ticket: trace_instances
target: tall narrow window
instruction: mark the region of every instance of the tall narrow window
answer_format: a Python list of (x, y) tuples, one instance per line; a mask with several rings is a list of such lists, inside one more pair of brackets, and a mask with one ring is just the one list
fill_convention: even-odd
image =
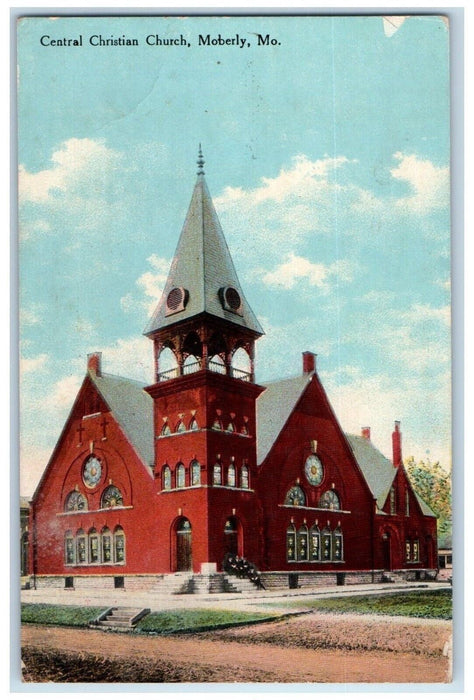
[(222, 468), (220, 463), (215, 463), (213, 469), (213, 484), (216, 485), (221, 485), (222, 483)]
[(74, 564), (75, 560), (74, 543), (74, 537), (72, 532), (68, 531), (65, 535), (65, 563), (70, 565)]
[(322, 561), (331, 561), (332, 555), (332, 540), (330, 528), (326, 527), (322, 533)]
[(296, 531), (295, 526), (292, 524), (288, 526), (286, 533), (286, 547), (287, 561), (292, 562), (296, 561)]
[(87, 561), (87, 557), (86, 534), (82, 529), (77, 532), (76, 539), (77, 551), (76, 556), (76, 560), (78, 564), (85, 564)]
[(112, 536), (111, 532), (108, 528), (104, 528), (101, 533), (102, 547), (102, 561), (105, 563), (110, 563), (112, 560)]
[(249, 487), (249, 471), (247, 465), (244, 464), (241, 469), (241, 488), (246, 489), (250, 488)]
[(320, 530), (316, 524), (311, 527), (310, 533), (310, 561), (318, 561), (320, 558), (320, 551), (321, 537)]
[(122, 528), (117, 528), (114, 534), (114, 543), (115, 563), (121, 563), (125, 561), (125, 536)]
[(297, 537), (297, 557), (298, 561), (308, 561), (308, 528), (304, 525), (298, 530)]
[(191, 468), (191, 476), (192, 484), (193, 486), (198, 485), (201, 483), (201, 467), (200, 463), (196, 460), (192, 460), (190, 468)]
[(333, 534), (333, 561), (343, 561), (343, 536), (341, 528), (337, 527)]
[(418, 540), (414, 540), (413, 543), (412, 555), (414, 563), (415, 562), (419, 562), (420, 559), (419, 542)]
[(89, 544), (89, 563), (93, 564), (99, 562), (99, 537), (97, 531), (93, 529), (89, 531), (89, 538), (88, 536)]
[(176, 472), (176, 484), (177, 488), (184, 488), (185, 486), (185, 469), (184, 465), (181, 463), (177, 465)]
[(390, 500), (390, 514), (395, 516), (396, 512), (396, 495), (395, 488), (392, 486), (390, 490), (389, 498)]
[(228, 467), (227, 482), (228, 486), (235, 487), (236, 483), (235, 470), (235, 466), (232, 462)]
[(408, 540), (406, 540), (405, 544), (405, 548), (406, 556), (405, 554), (406, 560), (407, 562), (411, 561), (411, 542)]
[(162, 471), (163, 490), (170, 490), (171, 488), (171, 471), (168, 465), (165, 465)]
[(405, 493), (405, 515), (408, 516), (410, 515), (410, 498), (408, 488)]

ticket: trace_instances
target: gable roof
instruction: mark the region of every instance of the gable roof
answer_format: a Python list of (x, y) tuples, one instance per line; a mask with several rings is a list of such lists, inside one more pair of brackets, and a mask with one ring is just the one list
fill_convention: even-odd
[[(143, 334), (149, 335), (158, 330), (205, 312), (247, 328), (261, 335), (263, 330), (245, 298), (216, 212), (202, 170), (199, 171), (187, 214), (160, 302)], [(166, 303), (170, 290), (181, 287), (188, 291), (189, 297), (185, 308), (177, 313), (166, 316)], [(241, 308), (238, 314), (224, 309), (219, 298), (219, 289), (229, 286), (237, 290), (241, 299)]]
[(367, 439), (361, 436), (347, 434), (346, 436), (356, 459), (373, 494), (376, 499), (378, 508), (382, 510), (397, 472), (391, 461), (387, 458)]
[(312, 375), (307, 374), (267, 384), (265, 390), (258, 398), (256, 404), (257, 440), (257, 464), (261, 464), (266, 458), (277, 438), (287, 421), (304, 391), (310, 382)]
[(113, 375), (105, 374), (98, 376), (93, 372), (89, 372), (89, 377), (108, 405), (112, 413), (132, 445), (149, 470), (154, 461), (153, 426), (153, 399), (144, 389), (142, 384), (136, 381)]

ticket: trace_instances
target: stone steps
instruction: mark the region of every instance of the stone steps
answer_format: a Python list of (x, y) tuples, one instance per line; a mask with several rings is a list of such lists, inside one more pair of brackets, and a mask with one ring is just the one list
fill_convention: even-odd
[(129, 630), (134, 628), (138, 621), (146, 615), (150, 613), (150, 608), (111, 607), (106, 610), (93, 622), (91, 626), (106, 629)]

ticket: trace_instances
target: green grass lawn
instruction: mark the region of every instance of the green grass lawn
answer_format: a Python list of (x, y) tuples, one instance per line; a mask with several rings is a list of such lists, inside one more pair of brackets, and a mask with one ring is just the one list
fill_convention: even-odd
[(44, 604), (22, 604), (21, 609), (21, 622), (46, 625), (86, 627), (90, 621), (99, 615), (105, 609), (102, 607), (89, 607), (67, 606)]
[(286, 604), (292, 607), (303, 607), (317, 610), (340, 613), (358, 613), (417, 617), (424, 618), (451, 619), (452, 615), (452, 592), (448, 590), (431, 591), (413, 591), (405, 593), (398, 593), (369, 596), (347, 596), (338, 598), (312, 599)]
[(249, 624), (266, 620), (274, 619), (277, 615), (253, 612), (249, 613), (237, 611), (210, 609), (185, 609), (183, 610), (171, 610), (151, 613), (138, 622), (135, 630), (139, 633), (169, 634), (188, 631), (202, 631), (233, 626), (241, 624)]
[[(156, 612), (143, 617), (134, 629), (138, 633), (161, 634), (169, 634), (188, 631), (200, 631), (226, 627), (242, 624), (249, 624), (280, 617), (277, 615), (253, 612), (248, 614), (244, 612), (207, 609), (187, 609)], [(21, 623), (28, 623), (46, 625), (85, 627), (104, 610), (104, 608), (92, 607), (66, 606), (41, 604), (23, 604), (21, 611)]]

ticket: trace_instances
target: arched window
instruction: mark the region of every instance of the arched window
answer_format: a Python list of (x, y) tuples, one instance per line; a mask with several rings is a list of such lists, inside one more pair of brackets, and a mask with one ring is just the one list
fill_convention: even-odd
[(235, 487), (236, 483), (236, 477), (235, 466), (232, 462), (228, 467), (227, 478), (227, 482), (228, 486)]
[(169, 422), (165, 422), (162, 428), (161, 433), (162, 436), (170, 435), (171, 433), (171, 429), (168, 423)]
[(104, 563), (108, 563), (112, 562), (112, 533), (108, 527), (104, 527), (101, 532), (102, 552), (102, 560)]
[(232, 422), (234, 421), (230, 421), (227, 426), (226, 428), (226, 432), (231, 433), (232, 433), (236, 432), (236, 428), (234, 423)]
[(71, 565), (75, 563), (75, 554), (74, 537), (72, 531), (67, 531), (65, 534), (64, 548), (65, 564)]
[(93, 528), (88, 532), (89, 554), (89, 564), (99, 563), (99, 537), (97, 531)]
[(158, 381), (162, 381), (173, 378), (178, 376), (179, 370), (178, 362), (176, 356), (170, 347), (164, 347), (161, 351), (158, 357)]
[(166, 491), (171, 489), (171, 471), (169, 466), (165, 465), (162, 470), (162, 488)]
[(343, 561), (343, 536), (341, 528), (339, 526), (334, 530), (333, 537), (333, 561)]
[(327, 526), (322, 533), (322, 561), (331, 561), (332, 557), (332, 540), (331, 531)]
[(317, 561), (320, 559), (321, 541), (321, 534), (318, 526), (315, 523), (310, 530), (310, 548), (309, 557), (311, 561)]
[(298, 561), (308, 561), (308, 529), (306, 525), (302, 525), (299, 529), (297, 533), (297, 557)]
[(222, 467), (220, 463), (215, 463), (213, 469), (213, 484), (216, 485), (221, 485), (222, 483)]
[(188, 429), (191, 431), (195, 431), (199, 430), (199, 427), (197, 421), (195, 417), (193, 417), (190, 422), (189, 427)]
[(285, 505), (304, 506), (306, 503), (306, 498), (303, 489), (299, 485), (295, 485), (290, 488), (286, 495), (284, 503)]
[(117, 487), (113, 485), (109, 485), (104, 491), (101, 498), (101, 509), (123, 506), (123, 499), (121, 491)]
[(390, 513), (391, 515), (395, 515), (397, 511), (396, 496), (395, 487), (392, 486), (389, 493), (389, 499)]
[(216, 417), (212, 425), (212, 429), (215, 430), (223, 430), (223, 426), (222, 422), (219, 417)]
[(331, 510), (340, 510), (340, 502), (339, 498), (337, 494), (334, 490), (329, 490), (324, 492), (319, 500), (318, 507)]
[(290, 524), (286, 531), (286, 554), (287, 562), (292, 562), (296, 561), (296, 530), (294, 524)]
[(179, 488), (184, 488), (186, 484), (185, 483), (185, 469), (184, 464), (180, 463), (179, 463), (176, 468), (176, 487)]
[(225, 375), (226, 373), (226, 368), (225, 363), (221, 356), (216, 354), (209, 359), (208, 364), (209, 369), (214, 372)]
[(194, 355), (188, 355), (185, 360), (183, 364), (183, 374), (187, 375), (195, 372), (201, 370), (201, 364), (199, 358)]
[(197, 460), (193, 460), (190, 465), (191, 477), (191, 482), (193, 486), (201, 484), (201, 465)]
[(81, 511), (89, 509), (88, 508), (86, 497), (78, 491), (74, 490), (67, 496), (65, 504), (65, 512)]
[(125, 561), (125, 535), (123, 530), (121, 527), (117, 527), (114, 533), (114, 559), (116, 563), (121, 563)]
[(245, 489), (249, 489), (249, 471), (248, 466), (244, 464), (241, 469), (241, 488)]
[(76, 532), (76, 562), (79, 564), (83, 564), (87, 563), (87, 538), (84, 530), (81, 529)]
[(176, 433), (179, 433), (186, 432), (186, 427), (183, 421), (180, 419), (177, 424), (175, 430)]
[(232, 357), (231, 366), (231, 372), (232, 376), (244, 380), (249, 381), (251, 376), (251, 363), (250, 358), (248, 354), (244, 348), (240, 347), (234, 353)]
[(248, 436), (248, 427), (246, 423), (241, 427), (240, 434), (243, 435)]

